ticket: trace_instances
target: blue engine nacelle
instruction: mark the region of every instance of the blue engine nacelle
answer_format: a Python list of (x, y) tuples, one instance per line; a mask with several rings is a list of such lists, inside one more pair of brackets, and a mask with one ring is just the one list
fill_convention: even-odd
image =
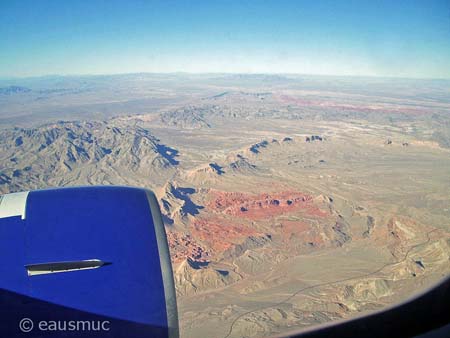
[(80, 187), (35, 191), (3, 195), (0, 201), (0, 307), (0, 337), (108, 337), (139, 338), (178, 337), (178, 324), (174, 284), (167, 241), (158, 203), (153, 193), (145, 189), (122, 187)]

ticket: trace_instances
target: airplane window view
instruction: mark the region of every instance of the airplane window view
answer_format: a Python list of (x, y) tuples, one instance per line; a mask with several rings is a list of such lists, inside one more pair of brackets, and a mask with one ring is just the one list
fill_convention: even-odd
[(327, 337), (411, 337), (433, 331), (429, 337), (450, 337), (450, 285), (438, 289), (450, 276), (450, 2), (446, 0), (414, 1), (100, 1), (0, 0), (0, 252), (3, 259), (0, 269), (0, 337), (170, 337), (195, 338)]

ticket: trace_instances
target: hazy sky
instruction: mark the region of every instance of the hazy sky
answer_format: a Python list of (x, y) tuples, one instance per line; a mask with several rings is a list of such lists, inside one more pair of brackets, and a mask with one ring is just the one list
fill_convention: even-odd
[(413, 1), (388, 0), (352, 1), (282, 1), (246, 0), (226, 1), (201, 0), (183, 1), (154, 1), (38, 0), (26, 1), (0, 0), (0, 76), (30, 76), (50, 74), (85, 74), (143, 72), (216, 72), (289, 73), (395, 76), (405, 77), (450, 78), (450, 0), (435, 1), (431, 0)]

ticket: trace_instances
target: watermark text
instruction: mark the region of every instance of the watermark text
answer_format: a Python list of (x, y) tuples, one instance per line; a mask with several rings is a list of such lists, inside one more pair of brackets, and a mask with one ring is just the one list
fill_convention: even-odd
[(34, 330), (45, 331), (61, 332), (68, 331), (76, 332), (97, 331), (110, 331), (110, 321), (106, 321), (72, 320), (42, 320), (35, 322), (29, 318), (22, 318), (19, 323), (19, 329), (23, 332), (27, 333)]

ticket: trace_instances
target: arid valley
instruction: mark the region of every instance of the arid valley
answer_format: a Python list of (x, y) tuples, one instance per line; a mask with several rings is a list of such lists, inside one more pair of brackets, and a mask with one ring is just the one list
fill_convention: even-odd
[(450, 273), (450, 82), (446, 80), (415, 80), (351, 77), (214, 74), (132, 74), (115, 76), (49, 77), (0, 81), (0, 193), (61, 186), (96, 185), (127, 185), (151, 188), (158, 196), (170, 247), (176, 286), (181, 336), (214, 338), (271, 336), (380, 309), (411, 296)]

